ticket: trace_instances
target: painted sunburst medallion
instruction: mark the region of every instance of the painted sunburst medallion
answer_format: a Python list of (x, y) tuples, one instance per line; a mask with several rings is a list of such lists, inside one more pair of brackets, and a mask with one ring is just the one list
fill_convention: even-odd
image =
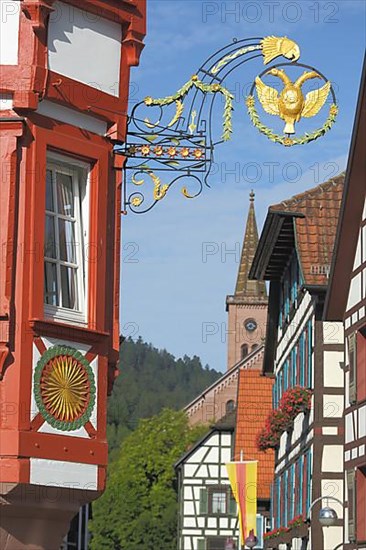
[(40, 412), (47, 422), (54, 427), (65, 431), (69, 431), (77, 429), (84, 425), (89, 419), (95, 403), (95, 382), (94, 375), (89, 363), (83, 355), (76, 349), (64, 346), (53, 346), (46, 351), (39, 360), (36, 367), (34, 377), (34, 394)]

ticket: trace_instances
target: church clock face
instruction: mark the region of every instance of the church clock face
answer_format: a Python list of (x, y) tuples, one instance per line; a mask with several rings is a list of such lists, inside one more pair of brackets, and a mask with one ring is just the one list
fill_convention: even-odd
[(253, 319), (247, 319), (244, 324), (246, 330), (250, 332), (252, 332), (256, 330), (257, 326), (257, 324), (255, 320)]

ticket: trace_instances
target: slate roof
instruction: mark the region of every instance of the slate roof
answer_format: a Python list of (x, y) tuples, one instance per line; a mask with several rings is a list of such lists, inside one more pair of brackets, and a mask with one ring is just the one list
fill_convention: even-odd
[(274, 475), (274, 452), (270, 450), (263, 452), (258, 451), (256, 445), (256, 438), (257, 434), (264, 425), (266, 419), (272, 408), (272, 394), (273, 378), (262, 376), (261, 371), (255, 370), (247, 370), (241, 369), (239, 376), (238, 398), (237, 409), (237, 420), (235, 436), (235, 459), (240, 460), (241, 449), (242, 450), (244, 459), (251, 459), (258, 460), (258, 478), (257, 499), (270, 499), (271, 493), (271, 485)]

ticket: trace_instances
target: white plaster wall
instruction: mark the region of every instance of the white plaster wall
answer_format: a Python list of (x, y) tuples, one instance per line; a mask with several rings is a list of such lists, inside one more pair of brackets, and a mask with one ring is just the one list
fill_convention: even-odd
[(353, 270), (357, 269), (361, 263), (362, 259), (361, 244), (361, 230), (362, 232), (361, 228), (359, 233), (356, 250), (354, 262), (353, 266)]
[(323, 336), (324, 344), (344, 344), (344, 330), (342, 322), (324, 322), (322, 326), (323, 330)]
[(198, 477), (205, 478), (209, 478), (209, 476), (208, 469), (206, 464), (202, 464), (197, 470), (196, 475)]
[(337, 547), (341, 543), (343, 542), (343, 526), (332, 526), (334, 527), (323, 528), (324, 549), (329, 549), (331, 550)]
[(7, 65), (18, 65), (18, 49), (19, 27), (20, 2), (16, 0), (0, 0), (0, 64)]
[(57, 2), (52, 6), (56, 9), (50, 18), (48, 37), (49, 56), (48, 57), (50, 69), (68, 77), (115, 96), (119, 96), (120, 66), (122, 31), (121, 26), (116, 23), (61, 2)]
[[(288, 457), (290, 459), (297, 455), (300, 451), (300, 439), (303, 433), (305, 420), (306, 417), (304, 413), (299, 413), (296, 417), (294, 421), (293, 428), (292, 432), (286, 432), (282, 433), (280, 440), (280, 444), (278, 454), (278, 460), (277, 464), (280, 468), (282, 467), (281, 462), (283, 459), (287, 457), (287, 453), (286, 449), (288, 438), (291, 437), (291, 446), (295, 446)], [(313, 421), (313, 404), (309, 414), (309, 418), (306, 424), (310, 425)], [(313, 432), (311, 431), (307, 437), (307, 442), (313, 438)], [(314, 399), (312, 396), (312, 400)]]
[(91, 116), (52, 102), (47, 100), (44, 100), (39, 103), (37, 113), (83, 129), (103, 136), (107, 133), (107, 124), (99, 119)]
[(196, 528), (196, 521), (194, 517), (184, 517), (184, 528)]
[(344, 360), (344, 352), (326, 351), (324, 353), (324, 386), (327, 387), (339, 387), (339, 388), (344, 386), (344, 372), (341, 366)]
[(212, 478), (218, 478), (219, 470), (219, 466), (217, 465), (209, 465), (208, 467), (209, 473), (209, 477)]
[(350, 289), (348, 298), (347, 309), (348, 310), (350, 309), (361, 301), (361, 278), (362, 274), (360, 273), (355, 276), (355, 277), (351, 279)]
[(219, 449), (216, 447), (212, 447), (209, 452), (206, 459), (207, 462), (214, 463), (218, 462), (219, 458)]
[(203, 446), (201, 446), (193, 452), (191, 456), (190, 455), (186, 461), (186, 464), (195, 464), (200, 463), (207, 451), (207, 447)]
[[(334, 497), (338, 499), (343, 503), (344, 501), (344, 494), (343, 479), (322, 479), (321, 484), (321, 493), (323, 497), (330, 496)], [(343, 506), (336, 501), (329, 500), (329, 506), (333, 508), (336, 512), (339, 518), (342, 519), (343, 517)], [(323, 500), (323, 505), (326, 505), (327, 500)]]
[(194, 505), (192, 501), (185, 501), (184, 504), (183, 509), (184, 517), (190, 515), (194, 515)]
[(336, 427), (323, 427), (322, 430), (322, 434), (325, 435), (337, 435), (338, 433), (338, 428)]
[(95, 491), (97, 490), (97, 481), (98, 467), (94, 465), (43, 459), (30, 458), (30, 483), (35, 484), (80, 489)]
[(338, 418), (342, 417), (343, 413), (344, 403), (344, 399), (343, 395), (323, 395), (323, 414), (324, 418)]
[(323, 449), (322, 460), (322, 472), (343, 472), (343, 445), (324, 445)]
[(219, 446), (219, 436), (216, 432), (216, 434), (212, 436), (205, 442), (205, 446)]
[(192, 500), (193, 498), (193, 496), (192, 487), (188, 486), (184, 486), (183, 489), (183, 497), (186, 501), (188, 499)]
[[(351, 412), (345, 415), (345, 442), (346, 444), (351, 442), (354, 441), (355, 437), (354, 428), (353, 415), (358, 411), (353, 411), (353, 413)], [(356, 420), (355, 424), (357, 427), (357, 417)]]
[(359, 429), (358, 438), (361, 439), (361, 438), (366, 437), (366, 405), (361, 406), (358, 411)]
[(311, 295), (306, 291), (301, 303), (285, 333), (283, 335), (279, 331), (278, 344), (276, 351), (276, 370), (280, 369), (287, 356), (287, 350), (290, 350), (293, 344), (297, 339), (303, 330), (304, 327), (313, 313), (310, 308), (308, 314), (302, 321), (302, 318), (308, 309), (311, 302)]
[[(12, 109), (13, 105), (13, 101), (12, 96), (11, 94), (0, 94), (0, 110), (8, 110)], [(1, 28), (0, 31), (1, 33)]]
[(184, 467), (184, 478), (188, 478), (193, 477), (195, 472), (197, 469), (197, 465), (193, 464), (185, 464)]

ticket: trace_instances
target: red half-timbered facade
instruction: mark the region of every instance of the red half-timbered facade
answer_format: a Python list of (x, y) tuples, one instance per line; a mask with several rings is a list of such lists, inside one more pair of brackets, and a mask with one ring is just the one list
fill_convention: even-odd
[(106, 400), (116, 374), (119, 350), (119, 277), (121, 186), (121, 170), (124, 158), (114, 156), (114, 144), (125, 139), (130, 68), (138, 63), (145, 33), (145, 0), (24, 0), (2, 3), (1, 31), (7, 42), (1, 53), (0, 115), (1, 169), (0, 235), (1, 241), (0, 284), (0, 388), (1, 402), (0, 451), (0, 476), (2, 500), (1, 547), (7, 549), (37, 548), (56, 549), (80, 505), (95, 499), (104, 490), (107, 459), (106, 424)]
[(344, 452), (345, 486), (345, 517), (344, 548), (348, 550), (366, 549), (366, 199), (366, 166), (365, 161), (366, 139), (366, 67), (364, 67), (354, 128), (346, 176), (345, 187), (337, 235), (334, 260), (332, 266), (330, 287), (326, 304), (325, 318), (330, 321), (343, 321), (345, 332), (344, 388), (345, 400), (344, 422), (345, 428)]

